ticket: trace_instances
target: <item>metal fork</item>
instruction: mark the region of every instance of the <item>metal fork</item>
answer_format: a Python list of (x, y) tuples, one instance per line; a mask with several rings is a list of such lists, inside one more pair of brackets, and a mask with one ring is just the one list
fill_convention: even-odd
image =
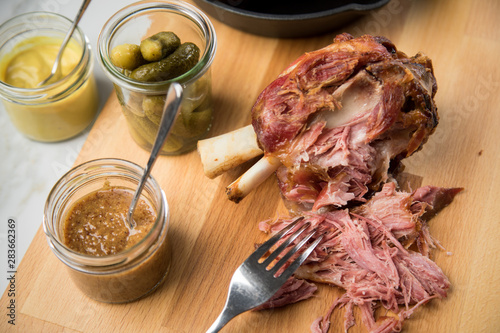
[[(235, 272), (230, 282), (229, 291), (225, 305), (222, 311), (216, 320), (207, 331), (207, 333), (217, 332), (225, 326), (231, 319), (240, 314), (261, 305), (270, 299), (305, 260), (323, 238), (322, 234), (283, 271), (284, 264), (316, 233), (316, 229), (306, 235), (303, 239), (283, 256), (272, 268), (268, 269), (268, 266), (301, 234), (308, 228), (309, 223), (306, 223), (289, 237), (260, 264), (259, 261), (278, 241), (285, 238), (293, 228), (304, 217), (300, 217), (276, 234), (263, 244), (252, 254), (243, 263)], [(282, 271), (278, 277), (276, 274)]]

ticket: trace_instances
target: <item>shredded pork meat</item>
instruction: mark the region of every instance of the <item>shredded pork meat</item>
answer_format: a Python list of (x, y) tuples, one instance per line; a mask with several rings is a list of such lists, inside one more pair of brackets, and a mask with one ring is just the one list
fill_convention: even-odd
[[(422, 218), (429, 212), (435, 214), (446, 206), (461, 189), (453, 188), (422, 187), (411, 193), (396, 190), (396, 183), (388, 182), (380, 191), (364, 204), (352, 209), (333, 210), (325, 213), (303, 212), (304, 219), (302, 223), (310, 222), (310, 229), (316, 228), (325, 235), (322, 241), (295, 274), (294, 279), (306, 280), (334, 285), (345, 289), (345, 294), (334, 302), (327, 314), (313, 323), (311, 330), (315, 332), (328, 332), (330, 314), (337, 307), (345, 307), (345, 331), (354, 324), (353, 306), (358, 306), (361, 310), (362, 322), (370, 332), (399, 332), (405, 319), (409, 317), (417, 307), (433, 299), (446, 297), (450, 283), (440, 268), (428, 257), (429, 253), (428, 249), (436, 246), (430, 235), (427, 220)], [(262, 222), (258, 225), (263, 232), (274, 233), (291, 223), (292, 219), (282, 219), (270, 222)], [(380, 305), (396, 315), (374, 319), (374, 311)], [(272, 299), (265, 307), (282, 304), (279, 300), (286, 299), (286, 289), (278, 293), (278, 301)], [(300, 297), (294, 293), (293, 299), (303, 299), (313, 294), (309, 293)]]

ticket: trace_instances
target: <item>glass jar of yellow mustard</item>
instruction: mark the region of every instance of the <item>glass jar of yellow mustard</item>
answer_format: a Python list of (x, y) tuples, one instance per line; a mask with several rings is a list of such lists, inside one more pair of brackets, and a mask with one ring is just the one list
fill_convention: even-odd
[[(183, 98), (178, 116), (160, 153), (166, 155), (177, 155), (194, 150), (198, 140), (206, 136), (212, 125), (213, 113), (211, 67), (216, 51), (216, 35), (212, 24), (205, 14), (193, 6), (183, 1), (169, 0), (171, 1), (142, 1), (123, 8), (110, 18), (101, 31), (98, 42), (98, 59), (105, 73), (112, 81), (132, 138), (141, 147), (149, 151), (154, 143), (162, 114), (165, 97), (171, 82), (179, 82), (184, 90)], [(112, 50), (124, 44), (139, 45), (141, 41), (160, 32), (175, 33), (182, 43), (194, 43), (199, 49), (199, 59), (196, 65), (183, 74), (170, 79), (152, 82), (144, 82), (133, 78), (112, 62)]]
[(140, 196), (140, 202), (133, 215), (138, 226), (131, 230), (124, 223), (129, 203), (143, 173), (143, 169), (134, 163), (119, 159), (99, 159), (84, 163), (70, 170), (55, 184), (46, 201), (43, 223), (43, 228), (52, 251), (68, 268), (69, 273), (76, 286), (85, 294), (95, 300), (108, 303), (120, 303), (134, 301), (152, 292), (162, 284), (168, 274), (171, 262), (171, 251), (168, 239), (169, 221), (169, 209), (164, 193), (155, 179), (150, 176)]
[(62, 77), (53, 83), (38, 88), (38, 84), (48, 77), (63, 39), (71, 24), (70, 20), (57, 14), (42, 12), (33, 12), (14, 17), (0, 26), (0, 93), (5, 109), (16, 128), (30, 139), (45, 142), (61, 141), (75, 136), (87, 128), (93, 122), (98, 110), (98, 95), (93, 72), (93, 57), (89, 41), (80, 28), (76, 29), (62, 57)]

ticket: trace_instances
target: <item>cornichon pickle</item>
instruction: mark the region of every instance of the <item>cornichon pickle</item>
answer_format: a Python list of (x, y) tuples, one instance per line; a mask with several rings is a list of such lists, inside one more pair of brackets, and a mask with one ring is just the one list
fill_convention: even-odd
[(126, 76), (130, 77), (131, 73), (132, 73), (132, 70), (128, 69), (122, 69), (122, 73)]
[(184, 123), (186, 127), (189, 131), (192, 137), (199, 136), (208, 131), (212, 122), (212, 112), (213, 114), (211, 107), (206, 109), (190, 113), (190, 118), (184, 119)]
[(194, 138), (198, 137), (202, 135), (208, 131), (210, 127), (212, 119), (212, 108), (205, 104), (195, 110), (187, 109), (183, 107), (176, 121), (172, 127), (171, 133), (177, 136), (185, 138)]
[(130, 77), (138, 81), (149, 82), (162, 81), (172, 79), (185, 73), (195, 66), (199, 59), (200, 51), (198, 47), (193, 43), (187, 42), (179, 46), (176, 51), (167, 57), (159, 61), (143, 65), (133, 71)]
[(144, 143), (150, 145), (154, 142), (158, 130), (158, 126), (153, 123), (147, 118), (138, 116), (132, 112), (128, 109), (124, 109), (124, 113), (128, 124), (130, 129), (135, 133), (135, 137), (139, 136), (143, 139)]
[[(148, 118), (144, 117), (140, 117), (134, 114), (128, 110), (124, 108), (124, 113), (128, 123), (130, 131), (133, 137), (141, 146), (146, 147), (153, 145), (154, 141), (155, 141), (158, 129), (158, 125), (153, 124)], [(161, 151), (164, 153), (173, 153), (181, 150), (184, 144), (183, 140), (175, 136), (176, 135), (169, 134), (163, 146)]]
[(175, 51), (180, 45), (180, 40), (176, 34), (172, 32), (160, 32), (143, 40), (140, 44), (140, 50), (144, 59), (151, 62), (160, 60), (166, 57)]
[(184, 98), (183, 105), (190, 105), (191, 110), (194, 110), (199, 107), (201, 103), (205, 101), (206, 97), (210, 94), (209, 87), (209, 82), (207, 76), (203, 76), (191, 84), (187, 86), (184, 90)]
[(140, 66), (145, 64), (146, 62), (141, 53), (139, 46), (134, 44), (122, 44), (113, 48), (110, 55), (111, 61), (115, 66), (126, 70), (133, 70)]
[(162, 147), (162, 151), (168, 153), (176, 152), (181, 150), (184, 144), (182, 140), (173, 135), (168, 135), (167, 139)]
[(155, 95), (153, 96), (145, 96), (142, 102), (142, 107), (146, 115), (149, 119), (151, 121), (157, 125), (159, 125), (162, 117), (165, 101), (165, 96), (161, 95)]

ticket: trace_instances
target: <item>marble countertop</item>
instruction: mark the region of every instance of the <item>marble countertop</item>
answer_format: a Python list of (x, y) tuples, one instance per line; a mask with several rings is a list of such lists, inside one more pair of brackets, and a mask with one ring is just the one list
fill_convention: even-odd
[[(12, 218), (16, 223), (16, 265), (20, 262), (35, 234), (42, 223), (45, 201), (53, 185), (73, 164), (88, 134), (88, 130), (73, 139), (58, 143), (42, 143), (29, 140), (17, 131), (12, 124), (3, 106), (0, 105), (0, 253), (0, 290), (5, 290), (7, 283), (7, 221)], [(71, 19), (75, 17), (82, 2), (75, 0), (2, 0), (2, 7), (0, 11), (0, 24), (17, 15), (28, 12), (37, 11), (46, 11), (58, 13)], [(136, 1), (132, 0), (107, 0), (91, 2), (79, 24), (81, 28), (89, 38), (95, 55), (98, 36), (101, 28), (110, 16), (123, 7)], [(100, 109), (102, 108), (113, 88), (96, 61), (94, 69), (100, 96)]]

